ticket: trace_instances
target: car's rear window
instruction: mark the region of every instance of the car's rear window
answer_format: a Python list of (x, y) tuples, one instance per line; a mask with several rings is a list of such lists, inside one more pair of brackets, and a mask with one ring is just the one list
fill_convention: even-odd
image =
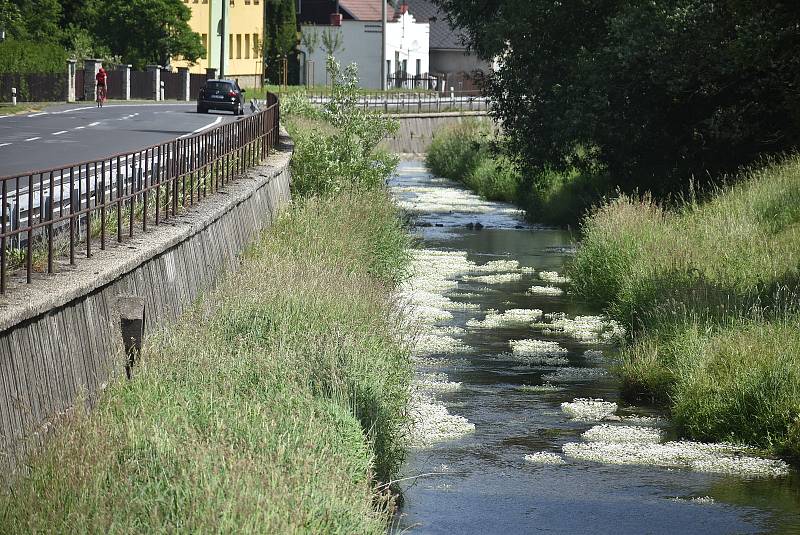
[(206, 88), (210, 90), (228, 91), (233, 89), (232, 84), (225, 82), (219, 82), (211, 81), (206, 83)]

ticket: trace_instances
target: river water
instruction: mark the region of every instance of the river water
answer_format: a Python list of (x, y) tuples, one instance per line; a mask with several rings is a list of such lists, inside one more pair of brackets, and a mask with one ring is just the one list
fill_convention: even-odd
[(420, 161), (403, 161), (389, 184), (396, 200), (411, 215), (418, 240), (412, 279), (402, 292), (418, 335), (414, 360), (416, 373), (411, 436), (414, 445), (402, 473), (404, 504), (391, 530), (396, 533), (726, 534), (731, 533), (800, 533), (800, 477), (784, 465), (732, 447), (673, 442), (667, 418), (643, 407), (626, 406), (619, 398), (618, 385), (612, 373), (618, 327), (560, 290), (566, 287), (560, 276), (573, 251), (571, 237), (566, 231), (525, 225), (519, 212), (509, 205), (485, 202), (450, 182), (431, 176)]

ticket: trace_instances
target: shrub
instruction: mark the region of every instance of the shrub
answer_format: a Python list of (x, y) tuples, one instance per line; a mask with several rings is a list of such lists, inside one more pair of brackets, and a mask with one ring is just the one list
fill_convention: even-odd
[(41, 74), (56, 73), (61, 74), (66, 72), (66, 63), (67, 55), (65, 50), (60, 45), (38, 42), (13, 40), (9, 39), (0, 43), (0, 74), (24, 74), (28, 73)]
[(387, 135), (396, 131), (398, 124), (395, 120), (358, 107), (358, 83), (357, 68), (353, 63), (342, 72), (334, 59), (329, 57), (328, 66), (332, 86), (330, 99), (319, 113), (311, 112), (306, 104), (289, 106), (305, 118), (315, 118), (328, 127), (318, 128), (297, 128), (297, 122), (290, 126), (290, 131), (295, 139), (295, 153), (292, 161), (292, 193), (299, 197), (334, 194), (344, 190), (365, 191), (381, 187), (396, 167), (397, 158), (387, 152), (377, 150), (378, 143)]

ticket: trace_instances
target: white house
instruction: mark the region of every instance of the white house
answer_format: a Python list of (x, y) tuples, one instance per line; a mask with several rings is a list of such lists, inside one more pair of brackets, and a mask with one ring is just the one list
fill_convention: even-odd
[[(381, 89), (381, 67), (382, 27), (380, 2), (367, 3), (362, 0), (338, 0), (339, 17), (335, 17), (336, 2), (302, 3), (298, 17), (301, 22), (302, 37), (300, 49), (304, 53), (307, 66), (304, 70), (309, 83), (319, 85), (327, 82), (325, 63), (329, 51), (343, 66), (355, 62), (359, 69), (359, 79), (361, 87)], [(386, 73), (394, 85), (410, 86), (429, 72), (429, 42), (430, 28), (427, 22), (417, 22), (412, 13), (404, 9), (396, 10), (387, 3), (388, 21), (386, 25)], [(327, 9), (329, 20), (323, 14)]]

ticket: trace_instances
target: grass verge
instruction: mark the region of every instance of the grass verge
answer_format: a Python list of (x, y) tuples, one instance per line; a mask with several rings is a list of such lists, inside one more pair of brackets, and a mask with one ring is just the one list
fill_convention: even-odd
[(570, 269), (575, 293), (604, 307), (639, 334), (623, 352), (621, 368), (626, 395), (668, 403), (681, 432), (693, 438), (737, 441), (763, 447), (795, 460), (800, 459), (800, 320), (798, 313), (800, 280), (800, 157), (793, 156), (744, 172), (734, 186), (721, 188), (706, 202), (689, 201), (676, 210), (667, 210), (648, 198), (621, 197), (593, 211), (584, 221), (582, 245)]

